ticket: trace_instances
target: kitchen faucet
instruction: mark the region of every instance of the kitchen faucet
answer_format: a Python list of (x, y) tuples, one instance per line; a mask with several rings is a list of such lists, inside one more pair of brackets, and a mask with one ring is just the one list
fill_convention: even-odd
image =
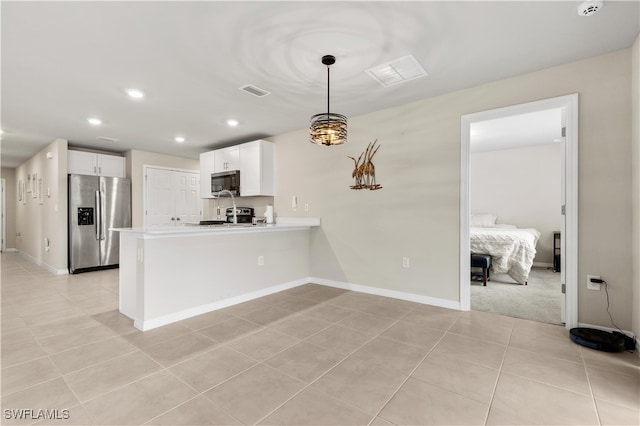
[(223, 190), (216, 193), (217, 197), (218, 198), (219, 198), (221, 194), (226, 193), (230, 195), (232, 200), (233, 214), (233, 224), (237, 224), (237, 211), (234, 196), (232, 192), (228, 190)]

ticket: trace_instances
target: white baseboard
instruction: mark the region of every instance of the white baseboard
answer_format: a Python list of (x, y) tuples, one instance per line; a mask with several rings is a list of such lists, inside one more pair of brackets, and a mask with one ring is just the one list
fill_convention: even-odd
[(336, 281), (313, 277), (308, 278), (309, 282), (359, 292), (387, 297), (440, 307), (457, 310), (461, 310), (459, 301), (454, 301), (409, 293), (356, 284)]
[(64, 275), (68, 274), (68, 269), (58, 269), (20, 250), (16, 250), (18, 253), (26, 258), (30, 261), (45, 269), (55, 275)]
[(224, 308), (282, 291), (305, 284), (309, 283), (309, 279), (305, 278), (273, 286), (238, 296), (225, 299), (203, 305), (147, 320), (134, 320), (134, 326), (142, 331), (146, 331), (209, 312)]
[(314, 283), (359, 292), (415, 302), (423, 304), (457, 310), (461, 310), (459, 302), (385, 289), (312, 277), (308, 277), (281, 284), (242, 295), (187, 309), (159, 317), (147, 320), (134, 320), (134, 326), (142, 331), (146, 331), (209, 312), (224, 308), (299, 286), (310, 283)]
[(17, 252), (19, 251), (15, 248), (6, 248), (2, 251), (5, 252)]

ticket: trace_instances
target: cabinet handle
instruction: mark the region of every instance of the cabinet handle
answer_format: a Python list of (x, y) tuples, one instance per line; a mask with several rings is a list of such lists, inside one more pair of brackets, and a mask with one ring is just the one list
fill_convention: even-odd
[(182, 220), (178, 217), (178, 218), (175, 219), (178, 221)]
[(94, 173), (94, 174), (97, 173), (97, 167), (95, 166), (93, 167)]
[(173, 217), (170, 218), (172, 219), (170, 220), (175, 221), (175, 218)]
[(101, 165), (98, 169), (98, 173), (101, 174), (102, 173), (101, 170)]

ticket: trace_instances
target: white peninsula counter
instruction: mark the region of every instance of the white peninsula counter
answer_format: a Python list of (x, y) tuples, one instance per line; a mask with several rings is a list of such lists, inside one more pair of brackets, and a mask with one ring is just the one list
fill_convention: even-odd
[(204, 313), (239, 303), (306, 283), (310, 272), (309, 260), (310, 228), (320, 225), (320, 218), (282, 218), (274, 225), (242, 226), (187, 226), (164, 228), (119, 228), (120, 236), (119, 306), (120, 312), (134, 320), (134, 327), (144, 331)]

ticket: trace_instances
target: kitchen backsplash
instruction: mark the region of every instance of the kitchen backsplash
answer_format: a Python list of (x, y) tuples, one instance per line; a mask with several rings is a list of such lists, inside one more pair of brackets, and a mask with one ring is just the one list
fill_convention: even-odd
[[(274, 205), (274, 197), (258, 196), (260, 197), (235, 197), (235, 203), (237, 207), (249, 207), (254, 208), (256, 217), (263, 218), (268, 204)], [(226, 209), (227, 208), (232, 206), (232, 202), (230, 197), (224, 197), (217, 199), (203, 199), (203, 219), (208, 220), (217, 219), (217, 207), (220, 207), (221, 216), (224, 217)]]

